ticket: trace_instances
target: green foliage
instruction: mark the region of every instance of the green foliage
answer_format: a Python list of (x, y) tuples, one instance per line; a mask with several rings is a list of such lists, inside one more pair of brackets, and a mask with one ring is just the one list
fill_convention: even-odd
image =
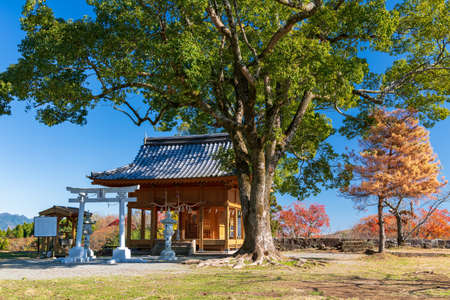
[(9, 241), (8, 238), (0, 237), (0, 250), (8, 250), (9, 245)]
[[(67, 238), (72, 239), (76, 237), (72, 237), (72, 227), (73, 225), (71, 221), (67, 218), (64, 218), (60, 221), (59, 226), (59, 231), (60, 233), (64, 233), (66, 239)], [(95, 232), (95, 228), (93, 228), (93, 232), (94, 230)], [(94, 223), (93, 227), (96, 225)]]
[(301, 200), (313, 195), (317, 195), (323, 189), (335, 188), (346, 184), (346, 178), (340, 166), (340, 162), (345, 158), (334, 152), (332, 146), (325, 141), (328, 137), (334, 133), (330, 120), (322, 114), (310, 112), (306, 117), (297, 133), (289, 151), (281, 160), (276, 171), (274, 183), (277, 190), (282, 194), (286, 193)]
[[(282, 193), (287, 193), (300, 199), (317, 194), (322, 190), (345, 184), (349, 174), (339, 174), (338, 161), (342, 160), (326, 140), (337, 131), (326, 115), (327, 109), (346, 110), (352, 114), (345, 117), (340, 133), (350, 138), (364, 134), (371, 123), (370, 112), (377, 106), (412, 108), (418, 110), (423, 123), (428, 126), (447, 117), (449, 112), (445, 105), (449, 100), (449, 61), (448, 57), (449, 5), (446, 0), (404, 0), (389, 10), (384, 0), (310, 1), (306, 4), (299, 1), (220, 1), (192, 0), (186, 1), (88, 0), (96, 15), (76, 20), (65, 20), (56, 17), (44, 1), (28, 0), (24, 7), (21, 23), (26, 35), (19, 47), (23, 58), (0, 75), (0, 114), (10, 114), (10, 102), (14, 99), (28, 101), (36, 110), (38, 120), (50, 126), (67, 121), (85, 125), (87, 113), (103, 101), (125, 113), (138, 125), (149, 121), (160, 131), (178, 127), (180, 133), (198, 133), (226, 131), (233, 135), (238, 130), (246, 135), (244, 142), (251, 152), (255, 150), (254, 142), (265, 139), (282, 147), (303, 96), (310, 91), (314, 97), (288, 148), (282, 150), (282, 156), (276, 168), (275, 188)], [(384, 73), (374, 74), (364, 56), (368, 52), (381, 52), (394, 56), (394, 63)], [(310, 14), (293, 23), (287, 35), (276, 36), (289, 21), (303, 14), (300, 4), (317, 6)], [(239, 113), (242, 98), (247, 108), (241, 121), (234, 128), (223, 120), (232, 119)], [(236, 170), (234, 154), (222, 153), (219, 157), (229, 169)], [(224, 27), (213, 24), (212, 8), (224, 23)], [(238, 34), (236, 40), (225, 36), (223, 27)], [(280, 108), (273, 123), (270, 114)], [(254, 79), (254, 85), (248, 78), (249, 73)], [(237, 21), (235, 29), (230, 25)]]
[(5, 231), (0, 230), (0, 237), (14, 238), (18, 238), (31, 237), (34, 233), (34, 223), (24, 223), (18, 225), (12, 229), (8, 227), (9, 228)]
[[(119, 235), (117, 234), (107, 239), (103, 247), (110, 247), (108, 248), (118, 247), (120, 245), (119, 240)], [(131, 239), (135, 239), (139, 236), (133, 236), (133, 233), (136, 231), (132, 231), (132, 235)]]

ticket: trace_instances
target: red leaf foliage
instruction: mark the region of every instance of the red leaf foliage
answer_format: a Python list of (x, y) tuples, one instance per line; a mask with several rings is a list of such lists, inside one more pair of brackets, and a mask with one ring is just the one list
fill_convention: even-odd
[(281, 235), (288, 237), (310, 237), (314, 234), (320, 234), (323, 227), (329, 227), (329, 218), (325, 211), (325, 205), (311, 204), (307, 209), (303, 204), (299, 203), (293, 205), (288, 209), (283, 210), (279, 212), (279, 220), (281, 228)]
[[(421, 238), (430, 239), (434, 239), (438, 238), (443, 239), (450, 239), (450, 212), (446, 209), (440, 209), (442, 210), (437, 209), (430, 217), (424, 225), (419, 229), (418, 236)], [(426, 210), (422, 209), (420, 211), (422, 216), (425, 216), (427, 214)]]
[[(413, 238), (434, 239), (450, 239), (450, 212), (446, 209), (436, 209), (422, 226), (420, 226), (418, 230), (414, 232), (412, 236)], [(378, 236), (379, 224), (377, 215), (371, 215), (361, 219), (359, 223), (353, 227), (352, 231), (358, 238), (377, 238)], [(428, 212), (424, 209), (420, 209), (418, 214), (414, 214), (405, 218), (402, 218), (403, 226), (407, 230), (415, 227), (420, 221), (424, 219)], [(390, 214), (384, 217), (386, 237), (395, 238), (397, 235), (396, 218)]]

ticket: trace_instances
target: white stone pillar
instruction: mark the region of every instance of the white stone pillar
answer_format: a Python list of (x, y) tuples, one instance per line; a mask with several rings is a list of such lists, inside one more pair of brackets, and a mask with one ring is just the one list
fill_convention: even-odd
[(79, 207), (78, 217), (77, 224), (76, 239), (76, 243), (75, 247), (81, 247), (83, 230), (84, 215), (85, 205), (85, 199), (86, 195), (80, 194)]
[[(117, 198), (119, 201), (119, 247), (113, 250), (112, 261), (119, 262), (123, 262), (130, 261), (131, 253), (130, 249), (126, 247), (125, 242), (125, 203), (127, 200), (127, 192), (118, 192)], [(128, 221), (131, 222), (131, 220)]]
[(84, 217), (85, 203), (87, 199), (87, 193), (79, 193), (79, 196), (77, 200), (79, 203), (79, 207), (77, 225), (76, 239), (76, 243), (75, 247), (71, 248), (69, 251), (69, 256), (63, 259), (63, 263), (81, 263), (86, 262), (91, 260), (91, 258), (87, 256), (87, 252), (81, 245), (82, 241), (83, 229)]
[(119, 217), (119, 234), (120, 248), (125, 248), (125, 197), (121, 195), (120, 194), (121, 200), (120, 198)]

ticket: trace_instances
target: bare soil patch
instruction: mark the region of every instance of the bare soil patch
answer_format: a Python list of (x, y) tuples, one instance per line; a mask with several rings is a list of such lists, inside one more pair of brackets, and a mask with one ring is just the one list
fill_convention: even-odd
[[(439, 296), (439, 291), (445, 292), (450, 290), (450, 282), (448, 277), (444, 275), (434, 274), (428, 274), (416, 274), (409, 279), (397, 280), (387, 279), (389, 280), (381, 280), (367, 279), (356, 276), (342, 277), (320, 281), (316, 280), (283, 282), (282, 285), (288, 290), (297, 289), (307, 291), (311, 294), (342, 299), (354, 298), (359, 299), (422, 299), (426, 298), (441, 299), (449, 299), (447, 295)], [(433, 291), (436, 295), (427, 292)]]

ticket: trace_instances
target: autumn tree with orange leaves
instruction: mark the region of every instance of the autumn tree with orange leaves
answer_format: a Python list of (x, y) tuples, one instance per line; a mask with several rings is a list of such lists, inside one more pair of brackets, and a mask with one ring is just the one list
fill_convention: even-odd
[[(434, 239), (438, 238), (443, 239), (450, 239), (450, 212), (446, 209), (436, 209), (430, 216), (426, 222), (419, 229), (417, 233), (417, 237), (428, 239)], [(426, 215), (427, 211), (421, 208), (422, 217)]]
[[(402, 218), (403, 225), (409, 228), (412, 232), (411, 237), (425, 239), (450, 239), (450, 212), (446, 209), (435, 209), (430, 215), (430, 210), (426, 210), (422, 208), (418, 210), (418, 212), (405, 218)], [(379, 235), (379, 224), (377, 215), (371, 215), (361, 219), (352, 229), (352, 233), (359, 238), (373, 238)], [(397, 236), (396, 218), (392, 215), (387, 215), (384, 219), (386, 236), (390, 238)], [(423, 220), (423, 224), (415, 230), (411, 230), (421, 223)]]
[(379, 239), (379, 253), (384, 252), (386, 236), (385, 230), (384, 208), (389, 207), (391, 212), (397, 219), (397, 232), (401, 235), (402, 229), (401, 214), (404, 210), (405, 204), (415, 203), (424, 198), (433, 199), (440, 189), (447, 183), (438, 179), (440, 171), (440, 164), (430, 145), (428, 131), (419, 124), (415, 112), (398, 109), (391, 112), (384, 110), (377, 110), (372, 113), (373, 124), (364, 138), (360, 140), (361, 151), (358, 156), (354, 151), (349, 155), (350, 163), (345, 167), (352, 172), (354, 183), (342, 188), (341, 192), (354, 200), (358, 208), (363, 209), (371, 205), (377, 205), (378, 211)]
[[(370, 215), (361, 219), (352, 229), (352, 235), (358, 238), (376, 238), (379, 234), (379, 224), (377, 215)], [(391, 215), (387, 215), (384, 219), (385, 234), (389, 238), (395, 237), (397, 233), (396, 230), (395, 217)]]
[(302, 204), (298, 203), (287, 209), (279, 211), (279, 220), (282, 233), (283, 236), (294, 237), (310, 237), (314, 234), (319, 234), (323, 227), (329, 227), (329, 218), (326, 213), (324, 205), (312, 204), (307, 208)]

